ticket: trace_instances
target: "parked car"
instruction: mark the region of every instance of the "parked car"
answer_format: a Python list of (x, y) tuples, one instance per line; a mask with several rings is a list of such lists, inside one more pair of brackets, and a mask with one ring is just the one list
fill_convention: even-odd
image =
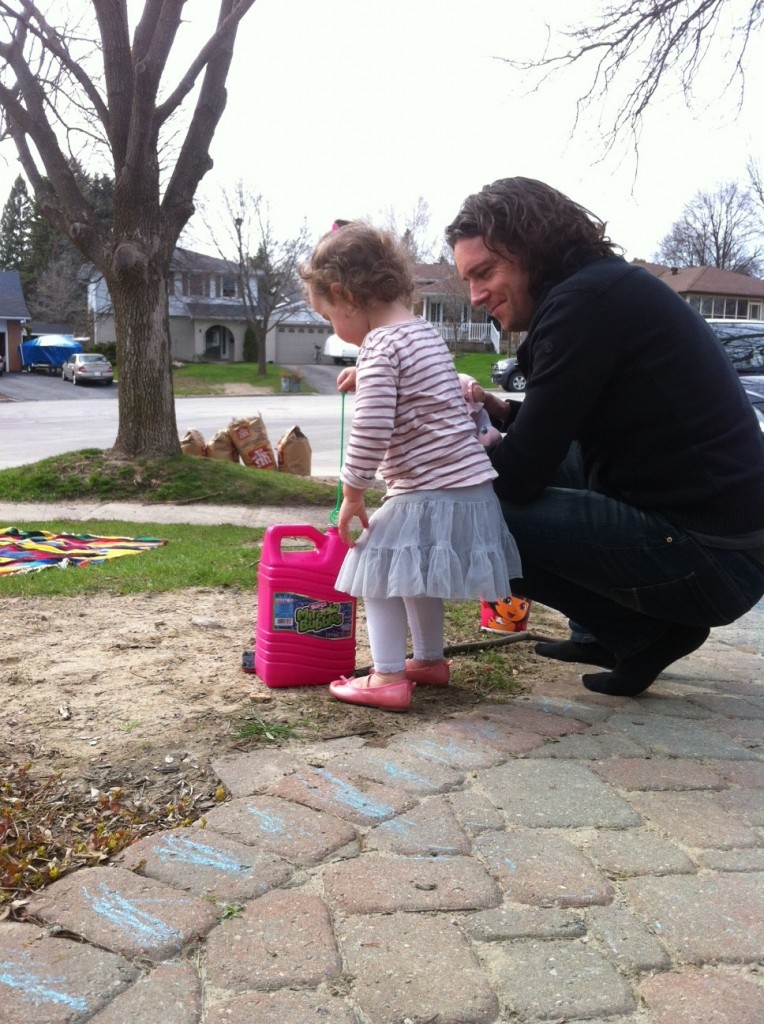
[(742, 376), (741, 380), (745, 391), (753, 407), (761, 429), (764, 433), (764, 376), (751, 375), (749, 376)]
[(524, 392), (526, 387), (526, 380), (525, 375), (517, 368), (517, 359), (513, 357), (500, 360), (492, 366), (491, 377), (493, 383), (498, 384), (506, 391), (515, 392)]
[(61, 372), (62, 380), (72, 382), (75, 386), (87, 382), (96, 382), (111, 385), (113, 380), (113, 369), (111, 364), (104, 356), (99, 353), (80, 352), (73, 355), (63, 364)]
[(739, 375), (764, 375), (764, 321), (747, 320), (743, 321), (717, 320), (708, 320), (709, 324), (714, 331), (731, 360)]
[(738, 374), (759, 421), (760, 427), (764, 433), (764, 321), (747, 320), (743, 321), (713, 320), (708, 321), (724, 348)]
[(355, 364), (359, 351), (359, 346), (344, 341), (334, 334), (327, 336), (323, 350), (323, 355), (325, 360), (330, 360), (336, 365), (348, 365)]

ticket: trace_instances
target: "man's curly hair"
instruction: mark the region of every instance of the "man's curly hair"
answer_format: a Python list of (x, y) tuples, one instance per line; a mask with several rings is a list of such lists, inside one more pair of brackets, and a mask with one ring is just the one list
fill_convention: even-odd
[(571, 275), (594, 259), (617, 255), (616, 247), (605, 233), (606, 224), (588, 210), (552, 187), (538, 180), (522, 177), (514, 177), (496, 180), (465, 200), (457, 216), (446, 229), (446, 240), (452, 249), (460, 239), (481, 237), (488, 248), (500, 255), (506, 250), (519, 257), (529, 274), (531, 295), (537, 300), (548, 289)]
[(387, 303), (399, 300), (409, 303), (415, 288), (410, 260), (405, 251), (390, 233), (378, 230), (361, 221), (352, 221), (323, 236), (308, 262), (299, 268), (300, 278), (317, 294), (332, 299), (331, 287), (335, 284), (339, 285), (344, 296), (359, 308), (367, 308), (377, 302)]

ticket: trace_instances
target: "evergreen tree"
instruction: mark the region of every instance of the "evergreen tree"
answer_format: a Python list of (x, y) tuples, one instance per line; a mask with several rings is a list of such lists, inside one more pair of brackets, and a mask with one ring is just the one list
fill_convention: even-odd
[(0, 269), (20, 271), (23, 286), (28, 284), (31, 249), (32, 205), (24, 179), (20, 174), (13, 185), (7, 201), (4, 206), (0, 223)]

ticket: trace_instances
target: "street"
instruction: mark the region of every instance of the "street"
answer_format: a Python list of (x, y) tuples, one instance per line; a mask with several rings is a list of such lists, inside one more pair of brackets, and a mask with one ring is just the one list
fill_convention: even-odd
[[(85, 448), (110, 448), (115, 441), (118, 425), (118, 387), (93, 386), (77, 387), (62, 383), (60, 378), (41, 375), (7, 374), (0, 377), (0, 469), (29, 464), (56, 455)], [(336, 391), (337, 367), (310, 366), (300, 368), (311, 387), (321, 387), (330, 393), (317, 395), (293, 394), (257, 396), (178, 398), (175, 403), (178, 433), (181, 438), (190, 429), (199, 430), (207, 441), (219, 430), (227, 427), (233, 419), (262, 414), (271, 443), (275, 447), (280, 437), (297, 424), (308, 438), (312, 449), (312, 476), (337, 476), (339, 470), (342, 399)], [(345, 400), (344, 440), (346, 444), (353, 408), (353, 396), (349, 394)]]

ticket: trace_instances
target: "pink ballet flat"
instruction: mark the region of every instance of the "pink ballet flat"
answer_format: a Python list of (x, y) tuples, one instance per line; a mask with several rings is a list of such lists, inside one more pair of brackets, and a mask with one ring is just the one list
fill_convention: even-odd
[(411, 658), (406, 660), (406, 676), (409, 681), (418, 684), (443, 686), (448, 685), (450, 678), (450, 668), (449, 664), (446, 660), (442, 660), (432, 665), (421, 667), (413, 667)]
[(411, 692), (415, 683), (407, 679), (394, 682), (375, 687), (364, 685), (357, 685), (367, 682), (370, 677), (366, 676), (358, 679), (347, 679), (343, 677), (329, 684), (329, 691), (336, 699), (353, 704), (369, 706), (387, 710), (404, 711), (409, 708), (411, 700)]

